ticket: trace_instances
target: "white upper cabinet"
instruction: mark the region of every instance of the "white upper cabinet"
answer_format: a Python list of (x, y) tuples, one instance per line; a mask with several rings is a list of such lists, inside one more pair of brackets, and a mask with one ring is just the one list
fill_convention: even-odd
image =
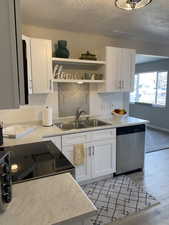
[(105, 75), (106, 79), (104, 88), (104, 92), (132, 92), (134, 87), (134, 81), (135, 65), (135, 61), (136, 51), (137, 50), (112, 47), (106, 47), (106, 62)]
[(28, 87), (29, 94), (32, 94), (32, 73), (31, 58), (31, 39), (28, 37), (24, 35), (22, 35), (22, 40), (25, 40), (26, 44), (26, 55), (27, 71)]
[(30, 45), (31, 63), (31, 67), (32, 87), (32, 93), (35, 94), (46, 94), (51, 92), (52, 90), (52, 41), (50, 40), (39, 39), (31, 38), (30, 41)]

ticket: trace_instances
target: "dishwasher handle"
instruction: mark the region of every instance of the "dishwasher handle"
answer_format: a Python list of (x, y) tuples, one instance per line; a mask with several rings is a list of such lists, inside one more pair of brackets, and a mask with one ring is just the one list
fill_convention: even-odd
[(130, 126), (122, 127), (116, 129), (116, 133), (117, 137), (119, 135), (124, 135), (128, 134), (141, 132), (145, 132), (145, 124), (141, 124), (141, 125)]

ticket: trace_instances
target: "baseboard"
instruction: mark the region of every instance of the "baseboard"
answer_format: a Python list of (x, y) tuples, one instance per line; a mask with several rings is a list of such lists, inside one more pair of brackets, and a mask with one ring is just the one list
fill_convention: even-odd
[(95, 182), (102, 180), (107, 179), (114, 176), (113, 172), (112, 174), (102, 176), (95, 178), (90, 179), (90, 180), (81, 181), (77, 182), (81, 185), (84, 185)]
[(147, 124), (147, 127), (157, 130), (167, 132), (169, 133), (169, 129), (163, 128), (149, 124)]

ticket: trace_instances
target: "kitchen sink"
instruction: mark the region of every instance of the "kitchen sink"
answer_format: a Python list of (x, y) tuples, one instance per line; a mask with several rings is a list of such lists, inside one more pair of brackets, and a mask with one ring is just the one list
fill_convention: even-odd
[(86, 124), (90, 127), (96, 127), (108, 125), (111, 125), (107, 123), (96, 119), (91, 119), (87, 121), (86, 120)]
[(71, 121), (66, 123), (62, 122), (64, 123), (60, 123), (56, 124), (56, 126), (65, 131), (68, 130), (77, 129), (81, 129), (90, 128), (104, 126), (111, 125), (111, 124), (95, 119), (88, 119), (88, 118), (85, 120)]

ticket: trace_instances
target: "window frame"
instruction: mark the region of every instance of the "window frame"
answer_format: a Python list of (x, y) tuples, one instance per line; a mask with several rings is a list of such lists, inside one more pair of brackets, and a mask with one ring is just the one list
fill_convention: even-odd
[[(130, 104), (138, 104), (145, 105), (158, 108), (166, 108), (166, 104), (164, 105), (150, 103), (138, 102), (137, 99), (138, 101), (139, 87), (138, 89), (139, 83), (139, 76), (140, 78), (139, 74), (150, 73), (156, 73), (157, 78), (156, 79), (156, 87), (155, 98), (155, 102), (157, 102), (158, 90), (158, 81), (159, 77), (158, 74), (160, 73), (167, 72), (167, 86), (168, 88), (168, 83), (169, 71), (167, 70), (160, 70), (156, 71), (151, 71), (143, 72), (135, 73), (135, 77), (137, 74), (137, 76), (138, 76), (136, 88), (136, 99), (135, 97), (136, 101), (135, 102), (130, 102)], [(166, 90), (166, 101), (167, 99), (167, 88)], [(135, 78), (134, 76), (134, 80)]]

